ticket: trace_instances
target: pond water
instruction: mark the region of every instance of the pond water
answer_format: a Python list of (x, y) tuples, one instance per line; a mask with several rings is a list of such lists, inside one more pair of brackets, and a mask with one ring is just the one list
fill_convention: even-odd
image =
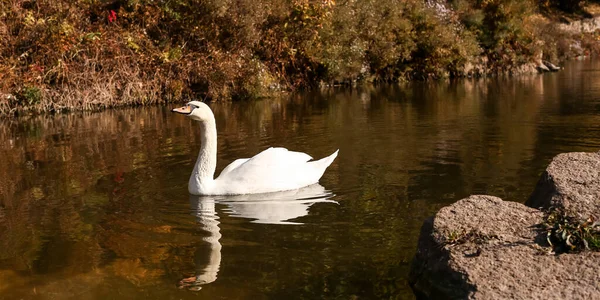
[(441, 208), (471, 194), (490, 194), (512, 201), (525, 202), (539, 176), (553, 156), (564, 151), (600, 151), (600, 62), (586, 60), (571, 62), (559, 73), (501, 79), (420, 82), (376, 88), (339, 89), (301, 94), (283, 98), (228, 104), (210, 104), (218, 121), (218, 172), (236, 158), (249, 157), (270, 146), (282, 146), (320, 158), (340, 148), (339, 155), (318, 184), (303, 190), (269, 195), (226, 197), (191, 197), (187, 191), (187, 182), (200, 145), (197, 124), (182, 116), (168, 112), (172, 106), (123, 109), (100, 112), (31, 117), (0, 121), (0, 299), (347, 299), (414, 298), (406, 280), (423, 220)]

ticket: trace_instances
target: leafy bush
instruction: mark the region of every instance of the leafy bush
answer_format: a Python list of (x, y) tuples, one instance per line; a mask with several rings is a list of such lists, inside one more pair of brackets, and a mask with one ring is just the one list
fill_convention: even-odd
[(518, 0), (491, 0), (483, 1), (479, 0), (475, 1), (471, 0), (456, 0), (452, 2), (462, 22), (468, 30), (474, 33), (483, 49), (485, 54), (492, 63), (492, 67), (511, 66), (521, 64), (526, 62), (534, 55), (535, 49), (535, 32), (532, 31), (525, 27), (525, 22), (535, 11), (535, 4), (529, 0), (522, 1)]
[(327, 72), (325, 80), (336, 82), (349, 82), (359, 79), (367, 79), (377, 81), (385, 81), (392, 80), (400, 76), (404, 68), (403, 64), (408, 63), (415, 48), (415, 33), (412, 25), (406, 17), (406, 13), (411, 1), (375, 1), (371, 0), (362, 2), (350, 1), (342, 1), (337, 3), (330, 22), (326, 23), (321, 32), (320, 47), (319, 51), (314, 51), (319, 61)]
[(417, 78), (444, 77), (451, 75), (462, 75), (463, 68), (466, 63), (474, 61), (474, 58), (482, 52), (475, 35), (459, 22), (451, 21), (452, 15), (440, 16), (445, 13), (432, 9), (413, 9), (412, 16), (412, 23), (415, 24), (415, 29), (419, 34), (416, 40), (417, 48), (414, 54), (414, 61)]
[(38, 104), (41, 100), (41, 92), (37, 87), (31, 86), (24, 86), (19, 92), (16, 99), (17, 99), (20, 104), (25, 105), (31, 105)]
[(242, 99), (262, 97), (285, 90), (314, 86), (321, 83), (346, 84), (362, 81), (384, 82), (415, 78), (434, 78), (464, 75), (466, 65), (482, 62), (491, 70), (527, 63), (540, 54), (552, 59), (568, 56), (574, 42), (593, 49), (595, 36), (560, 37), (574, 41), (568, 44), (557, 42), (558, 31), (536, 13), (538, 6), (556, 6), (557, 1), (535, 2), (531, 0), (366, 0), (362, 1), (340, 0), (168, 0), (0, 0), (0, 94), (16, 96), (19, 100), (0, 103), (0, 113), (24, 108), (36, 110), (93, 109), (132, 104), (147, 104), (188, 99)]

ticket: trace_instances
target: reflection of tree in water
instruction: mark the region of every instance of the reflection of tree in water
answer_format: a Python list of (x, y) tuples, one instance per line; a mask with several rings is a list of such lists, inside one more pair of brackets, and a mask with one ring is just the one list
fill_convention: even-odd
[[(592, 96), (598, 79), (574, 76), (567, 70), (553, 75), (511, 79), (405, 84), (389, 87), (330, 90), (265, 101), (211, 105), (217, 117), (219, 132), (219, 170), (237, 157), (245, 157), (271, 146), (281, 145), (319, 157), (335, 145), (341, 147), (340, 157), (322, 178), (338, 195), (339, 206), (316, 205), (305, 219), (310, 226), (275, 226), (243, 223), (257, 230), (242, 231), (230, 230), (232, 214), (246, 217), (253, 212), (242, 203), (215, 200), (221, 222), (203, 229), (189, 213), (185, 186), (200, 144), (196, 128), (187, 118), (171, 118), (167, 107), (116, 110), (96, 113), (30, 117), (16, 120), (0, 119), (0, 214), (0, 294), (13, 298), (30, 298), (34, 282), (38, 292), (49, 291), (66, 296), (101, 286), (131, 287), (157, 290), (172, 288), (184, 276), (198, 275), (213, 259), (207, 254), (216, 248), (202, 239), (219, 227), (223, 245), (221, 265), (228, 266), (230, 278), (242, 280), (237, 273), (252, 275), (247, 288), (280, 295), (286, 291), (276, 292), (280, 286), (308, 286), (316, 292), (298, 293), (310, 297), (323, 287), (334, 297), (333, 285), (350, 287), (349, 282), (359, 281), (364, 296), (380, 295), (377, 285), (410, 260), (422, 221), (439, 207), (474, 192), (488, 192), (507, 199), (522, 200), (530, 192), (547, 160), (561, 151), (598, 151), (598, 101)], [(245, 257), (246, 246), (226, 244), (241, 238), (266, 244), (261, 257)], [(359, 280), (360, 271), (375, 280)], [(307, 258), (321, 263), (307, 263)], [(220, 286), (218, 280), (209, 286)]]
[[(186, 264), (179, 257), (193, 257), (180, 252), (197, 242), (194, 235), (170, 231), (160, 221), (150, 224), (143, 218), (148, 212), (157, 209), (156, 191), (169, 190), (172, 179), (189, 172), (187, 157), (193, 157), (198, 148), (199, 138), (195, 129), (186, 119), (174, 120), (166, 113), (167, 109), (125, 109), (101, 113), (71, 114), (56, 116), (41, 116), (18, 120), (1, 120), (0, 134), (6, 143), (0, 143), (0, 155), (6, 159), (0, 160), (0, 247), (0, 268), (7, 268), (30, 274), (54, 274), (55, 278), (73, 276), (97, 269), (113, 272), (137, 285), (147, 285), (158, 279), (165, 273), (163, 264), (171, 254), (181, 266), (174, 265), (166, 269), (175, 273)], [(280, 113), (276, 105), (253, 109), (253, 116), (265, 116), (269, 118)], [(249, 119), (242, 117), (248, 111), (233, 109), (233, 115), (239, 115), (226, 121)], [(239, 128), (223, 126), (221, 132), (228, 135), (240, 133)], [(252, 118), (246, 126), (254, 129)], [(166, 175), (164, 170), (174, 170)]]
[[(148, 132), (165, 126), (154, 109), (154, 114), (138, 114), (139, 110), (126, 110), (87, 115), (83, 118), (75, 114), (53, 117), (36, 117), (29, 120), (11, 121), (2, 129), (3, 139), (10, 142), (0, 144), (0, 154), (7, 159), (0, 160), (0, 200), (3, 216), (0, 221), (0, 269), (7, 268), (21, 272), (21, 276), (44, 282), (50, 279), (57, 281), (75, 276), (86, 276), (100, 270), (103, 275), (107, 272), (106, 266), (114, 252), (103, 243), (103, 237), (107, 230), (100, 224), (111, 223), (110, 203), (127, 203), (115, 199), (122, 190), (118, 178), (119, 170), (129, 171), (145, 167), (146, 159), (158, 158), (165, 153), (161, 147), (165, 145), (152, 136), (143, 136)], [(151, 175), (144, 178), (148, 183), (159, 176), (160, 170), (146, 168), (145, 172)], [(120, 264), (125, 268), (135, 267), (135, 263), (114, 262), (114, 267)], [(110, 189), (102, 190), (103, 181), (109, 182)], [(127, 178), (131, 184), (133, 178)], [(117, 227), (118, 222), (111, 225)]]
[(329, 269), (324, 270), (316, 276), (309, 276), (302, 281), (294, 284), (283, 289), (278, 289), (269, 292), (270, 298), (275, 299), (339, 299), (340, 295), (344, 295), (348, 299), (397, 299), (401, 295), (407, 295), (406, 287), (407, 283), (402, 278), (404, 273), (407, 273), (409, 268), (409, 262), (389, 262), (385, 264), (373, 265), (362, 264), (358, 263), (347, 266), (333, 266)]

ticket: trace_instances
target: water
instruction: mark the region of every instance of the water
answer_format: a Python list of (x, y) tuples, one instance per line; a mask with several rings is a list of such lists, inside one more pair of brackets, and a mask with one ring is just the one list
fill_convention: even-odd
[(572, 62), (560, 73), (504, 79), (409, 84), (386, 87), (308, 93), (285, 98), (233, 104), (210, 104), (216, 115), (219, 138), (218, 171), (234, 159), (253, 155), (270, 146), (282, 146), (321, 158), (339, 148), (341, 153), (317, 185), (295, 193), (230, 197), (189, 197), (186, 185), (200, 144), (197, 128), (188, 118), (168, 112), (170, 107), (155, 107), (3, 120), (0, 124), (0, 299), (333, 299), (414, 298), (406, 280), (422, 221), (442, 207), (471, 194), (490, 194), (512, 201), (524, 202), (550, 159), (560, 152), (600, 150), (600, 63), (588, 60)]

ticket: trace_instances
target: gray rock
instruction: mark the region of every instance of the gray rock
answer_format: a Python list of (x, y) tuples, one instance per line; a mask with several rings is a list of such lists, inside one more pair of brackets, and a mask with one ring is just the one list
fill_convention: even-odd
[(580, 220), (584, 220), (591, 216), (600, 219), (600, 152), (596, 153), (580, 153), (566, 153), (557, 155), (543, 173), (540, 178), (533, 193), (527, 201), (526, 205), (536, 208), (544, 208), (554, 207), (564, 209), (569, 215), (578, 217)]
[(549, 255), (547, 249), (535, 241), (543, 241), (535, 226), (542, 221), (543, 213), (515, 202), (508, 202), (492, 196), (472, 196), (441, 209), (436, 215), (425, 222), (422, 229), (417, 252), (411, 268), (409, 281), (418, 298), (426, 299), (600, 299), (600, 285), (597, 284), (600, 273), (597, 266), (600, 262), (600, 254), (588, 252), (577, 255)]

